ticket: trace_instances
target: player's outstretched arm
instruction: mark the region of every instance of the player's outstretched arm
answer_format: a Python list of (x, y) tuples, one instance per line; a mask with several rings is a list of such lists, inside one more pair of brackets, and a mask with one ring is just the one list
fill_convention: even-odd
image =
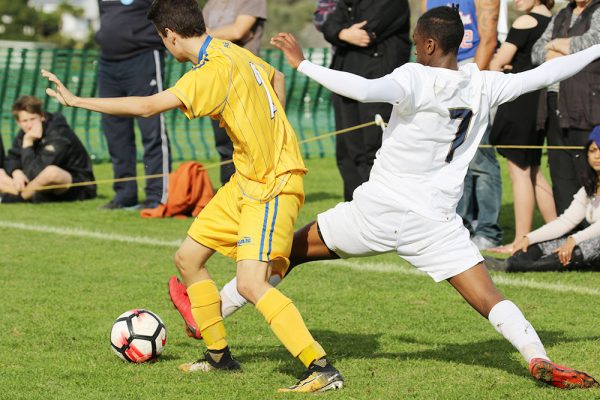
[(531, 70), (516, 74), (521, 80), (523, 84), (523, 93), (534, 91), (569, 78), (584, 69), (586, 66), (600, 57), (600, 43), (579, 52), (550, 60)]
[(84, 98), (76, 96), (68, 90), (56, 75), (46, 70), (42, 70), (42, 76), (47, 79), (50, 83), (54, 84), (54, 88), (50, 87), (46, 89), (46, 94), (55, 99), (65, 106), (82, 108), (107, 114), (122, 116), (136, 116), (147, 117), (182, 106), (182, 103), (175, 95), (168, 91), (163, 91), (151, 96), (141, 97), (94, 98)]
[(281, 50), (284, 54), (289, 64), (300, 72), (324, 86), (331, 91), (343, 96), (362, 102), (382, 102), (395, 103), (404, 97), (404, 93), (402, 89), (393, 79), (386, 77), (375, 79), (367, 79), (347, 72), (332, 70), (312, 63), (305, 59), (301, 48), (296, 39), (290, 33), (280, 33), (271, 39), (271, 44)]

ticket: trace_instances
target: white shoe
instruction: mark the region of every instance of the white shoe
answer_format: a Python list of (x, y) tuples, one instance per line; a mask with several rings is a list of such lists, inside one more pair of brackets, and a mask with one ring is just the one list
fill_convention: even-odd
[(496, 247), (500, 244), (498, 243), (493, 241), (483, 236), (475, 235), (477, 236), (475, 236), (471, 238), (472, 242), (476, 245), (479, 250), (481, 251)]

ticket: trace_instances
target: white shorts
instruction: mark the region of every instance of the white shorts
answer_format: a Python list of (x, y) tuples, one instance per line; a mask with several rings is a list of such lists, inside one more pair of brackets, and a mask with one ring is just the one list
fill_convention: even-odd
[(394, 251), (400, 256), (420, 270), (428, 274), (437, 282), (456, 276), (483, 261), (483, 258), (475, 245), (471, 242), (468, 230), (463, 226), (462, 219), (457, 215), (448, 221), (440, 221), (427, 218), (409, 210), (402, 210), (392, 201), (379, 200), (371, 201), (365, 206), (361, 206), (361, 202), (356, 202), (356, 195), (354, 201), (342, 203), (318, 215), (317, 220), (324, 241), (327, 247), (342, 258), (366, 256)]

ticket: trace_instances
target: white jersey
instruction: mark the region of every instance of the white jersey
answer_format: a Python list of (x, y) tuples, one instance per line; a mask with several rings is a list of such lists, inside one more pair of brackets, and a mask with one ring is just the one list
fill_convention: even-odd
[(413, 62), (398, 68), (387, 76), (400, 86), (404, 94), (394, 105), (390, 120), (383, 135), (382, 146), (377, 155), (370, 177), (370, 181), (383, 183), (394, 192), (394, 201), (422, 215), (436, 219), (448, 220), (454, 216), (456, 206), (461, 197), (464, 178), (470, 163), (488, 125), (490, 109), (498, 104), (520, 94), (520, 88), (513, 88), (514, 96), (506, 96), (507, 88), (502, 81), (503, 74), (480, 71), (475, 64), (467, 64), (456, 71), (448, 69), (427, 67)]
[(463, 182), (470, 162), (488, 125), (490, 110), (525, 93), (537, 90), (574, 75), (600, 56), (600, 44), (577, 53), (553, 59), (532, 70), (516, 74), (507, 74), (491, 71), (480, 71), (475, 64), (465, 64), (458, 70), (430, 67), (415, 63), (407, 63), (386, 76), (376, 79), (367, 79), (348, 73), (321, 67), (304, 60), (297, 69), (334, 92), (361, 102), (388, 102), (394, 105), (390, 121), (383, 135), (382, 146), (377, 155), (369, 180), (354, 192), (354, 200), (364, 199), (360, 204), (376, 203), (383, 198), (396, 204), (398, 210), (413, 211), (425, 217), (447, 221), (455, 218), (455, 208), (462, 194)]

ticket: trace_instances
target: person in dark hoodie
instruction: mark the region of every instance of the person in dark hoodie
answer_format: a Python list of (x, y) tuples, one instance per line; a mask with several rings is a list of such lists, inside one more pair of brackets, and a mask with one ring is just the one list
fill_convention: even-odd
[[(100, 27), (96, 35), (96, 41), (100, 47), (100, 56), (98, 64), (98, 79), (99, 97), (150, 96), (163, 90), (165, 48), (153, 25), (146, 16), (152, 0), (99, 0)], [(146, 199), (140, 204), (140, 208), (155, 208), (160, 203), (166, 204), (168, 184), (168, 175), (171, 169), (170, 145), (163, 116), (159, 114), (146, 118), (134, 118), (103, 114), (101, 119), (102, 129), (106, 138), (115, 179), (122, 178), (135, 177), (137, 157), (134, 124), (137, 120), (144, 150), (143, 159), (145, 176), (163, 174), (163, 178), (146, 179), (145, 191)], [(138, 206), (137, 180), (113, 183), (115, 197), (101, 208), (111, 210)]]
[[(69, 201), (90, 199), (96, 197), (96, 185), (69, 186), (75, 183), (94, 181), (91, 158), (80, 141), (61, 114), (57, 113), (43, 113), (41, 100), (33, 96), (21, 96), (13, 105), (12, 112), (20, 129), (14, 139), (5, 161), (6, 174), (12, 179), (13, 189), (0, 194), (0, 203), (28, 201)], [(45, 190), (41, 189), (48, 186), (61, 186), (54, 189)]]

